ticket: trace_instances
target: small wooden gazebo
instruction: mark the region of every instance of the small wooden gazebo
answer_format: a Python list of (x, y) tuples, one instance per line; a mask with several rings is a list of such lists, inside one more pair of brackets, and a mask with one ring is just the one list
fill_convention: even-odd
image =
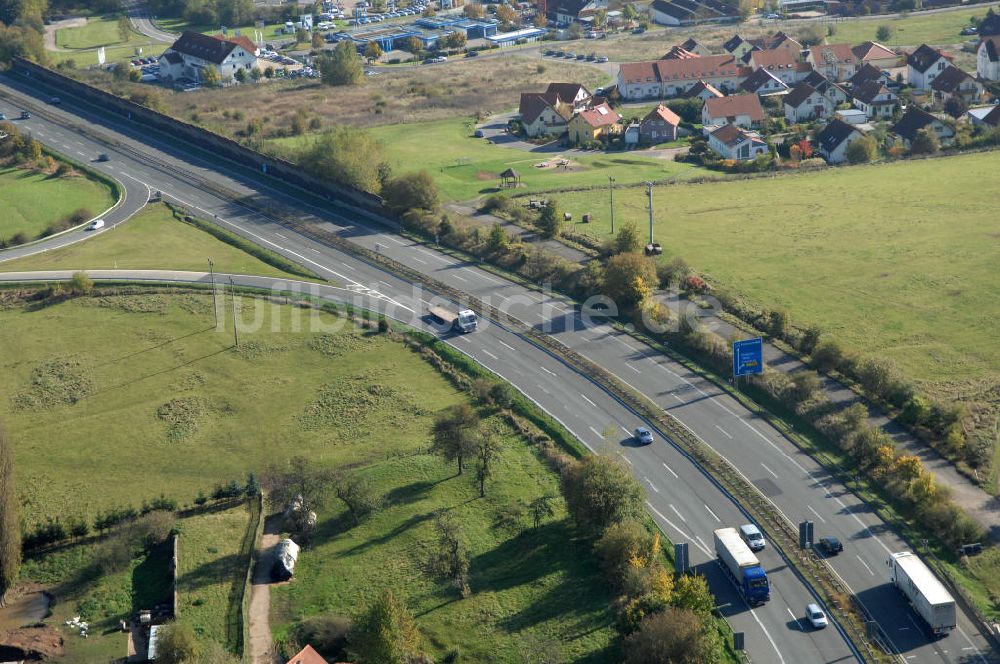
[(500, 174), (501, 184), (501, 188), (510, 188), (519, 186), (521, 177), (520, 173), (510, 167)]

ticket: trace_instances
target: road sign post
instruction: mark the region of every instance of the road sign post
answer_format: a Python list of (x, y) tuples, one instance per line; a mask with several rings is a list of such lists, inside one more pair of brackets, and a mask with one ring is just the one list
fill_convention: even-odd
[(738, 387), (738, 380), (740, 376), (751, 375), (759, 375), (763, 373), (763, 354), (762, 337), (733, 342), (732, 350), (733, 358), (733, 377), (734, 387)]
[(676, 571), (680, 574), (684, 574), (688, 573), (690, 569), (688, 543), (675, 543), (675, 565)]

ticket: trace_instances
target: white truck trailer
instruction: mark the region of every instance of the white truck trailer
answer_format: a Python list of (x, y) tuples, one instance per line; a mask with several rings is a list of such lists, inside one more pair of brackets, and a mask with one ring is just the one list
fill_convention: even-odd
[(428, 312), (433, 318), (446, 325), (457, 332), (466, 333), (477, 330), (478, 320), (476, 314), (470, 310), (457, 310), (442, 306), (430, 306)]
[(945, 636), (957, 625), (955, 600), (944, 586), (917, 555), (907, 551), (892, 554), (887, 561), (890, 571), (891, 581), (907, 598), (916, 611), (928, 625), (933, 636)]

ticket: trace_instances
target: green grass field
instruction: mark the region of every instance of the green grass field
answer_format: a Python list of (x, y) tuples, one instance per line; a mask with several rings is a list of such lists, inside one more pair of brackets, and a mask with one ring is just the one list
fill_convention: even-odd
[(81, 207), (89, 209), (95, 215), (102, 212), (115, 202), (107, 185), (82, 177), (53, 178), (42, 174), (33, 174), (28, 171), (14, 168), (2, 168), (0, 172), (0, 206), (4, 210), (0, 215), (0, 237), (8, 238), (17, 233), (23, 233), (30, 239), (36, 238), (49, 224)]
[(98, 64), (97, 53), (98, 47), (105, 46), (107, 63), (131, 60), (138, 56), (135, 49), (139, 48), (143, 57), (160, 54), (168, 47), (168, 43), (154, 41), (148, 37), (129, 28), (127, 40), (122, 40), (118, 30), (118, 15), (109, 15), (89, 18), (85, 26), (59, 29), (56, 33), (56, 45), (69, 51), (49, 51), (49, 58), (57, 63), (72, 59), (80, 66), (93, 65)]
[[(1000, 315), (997, 297), (1000, 275), (996, 268), (997, 230), (995, 208), (1000, 186), (995, 174), (1000, 162), (1000, 151), (920, 161), (848, 168), (737, 182), (658, 187), (654, 191), (656, 238), (665, 247), (664, 261), (677, 254), (722, 285), (768, 307), (785, 307), (798, 324), (814, 323), (860, 351), (892, 357), (909, 376), (931, 383), (961, 383), (985, 380), (995, 383), (1000, 372), (994, 324)], [(607, 192), (559, 194), (560, 205), (579, 219), (582, 213), (595, 213), (596, 223), (575, 226), (577, 231), (602, 237), (609, 232)], [(615, 190), (616, 221), (632, 220), (646, 228), (645, 189), (633, 188)]]
[[(369, 130), (383, 145), (388, 159), (397, 173), (423, 169), (428, 171), (438, 184), (443, 199), (451, 201), (471, 199), (497, 191), (499, 174), (510, 166), (521, 173), (523, 186), (515, 192), (529, 192), (555, 188), (606, 185), (610, 176), (623, 183), (682, 178), (704, 175), (705, 171), (689, 164), (643, 157), (641, 151), (602, 153), (595, 152), (584, 156), (569, 155), (572, 165), (568, 170), (557, 168), (535, 168), (538, 163), (551, 162), (560, 157), (560, 153), (534, 153), (496, 145), (472, 137), (473, 123), (468, 117), (448, 120), (413, 124), (383, 125)], [(275, 141), (285, 145), (299, 145), (310, 139), (294, 138)]]
[(166, 206), (153, 203), (123, 225), (100, 233), (96, 238), (62, 248), (22, 258), (0, 263), (0, 271), (18, 271), (64, 269), (82, 270), (91, 269), (167, 269), (208, 271), (207, 258), (214, 260), (216, 271), (301, 279), (264, 262), (226, 243), (195, 227), (176, 220)]
[(244, 505), (222, 511), (212, 512), (184, 519), (180, 523), (180, 533), (178, 548), (178, 610), (193, 627), (200, 638), (226, 644), (226, 620), (230, 595), (243, 584), (246, 568), (239, 556), (240, 546), (249, 521), (249, 509)]
[(844, 43), (859, 44), (867, 40), (877, 41), (876, 33), (880, 24), (890, 27), (891, 35), (885, 45), (893, 47), (900, 46), (915, 46), (924, 43), (935, 45), (949, 45), (976, 38), (960, 35), (960, 29), (971, 26), (970, 17), (982, 18), (986, 14), (987, 8), (976, 8), (896, 18), (853, 20), (832, 23), (836, 33), (826, 39), (831, 43)]
[[(370, 477), (389, 499), (385, 510), (360, 528), (345, 528), (339, 507), (323, 513), (312, 545), (302, 553), (296, 582), (275, 592), (279, 622), (317, 613), (350, 613), (383, 585), (392, 585), (412, 609), (436, 659), (456, 645), (470, 661), (484, 661), (495, 654), (506, 661), (540, 643), (555, 643), (572, 661), (607, 662), (614, 635), (605, 586), (585, 542), (575, 542), (563, 508), (537, 532), (512, 537), (489, 528), (499, 505), (557, 490), (557, 480), (527, 444), (498, 422), (493, 423), (505, 447), (487, 498), (479, 500), (470, 475), (455, 478), (453, 466), (428, 455), (429, 430), (435, 412), (467, 398), (412, 351), (386, 337), (367, 334), (327, 314), (319, 318), (328, 330), (293, 332), (292, 317), (308, 313), (287, 306), (240, 299), (240, 317), (261, 322), (259, 331), (242, 330), (240, 350), (233, 349), (230, 333), (214, 331), (209, 296), (148, 294), (83, 298), (45, 306), (17, 305), (0, 311), (0, 346), (8, 350), (0, 378), (0, 416), (7, 424), (14, 446), (24, 519), (29, 527), (48, 516), (91, 517), (97, 510), (167, 494), (185, 505), (200, 491), (295, 455), (304, 455), (317, 465), (354, 469)], [(182, 524), (182, 589), (209, 636), (217, 635), (224, 581), (196, 588), (200, 573), (218, 566), (237, 544), (242, 514), (229, 523)], [(443, 507), (459, 513), (471, 547), (473, 596), (462, 601), (444, 583), (420, 573), (432, 537), (431, 513)], [(126, 577), (104, 579), (75, 604), (92, 600), (105, 612), (119, 616), (126, 610)], [(30, 563), (24, 576), (46, 582), (40, 564)], [(64, 576), (74, 569), (72, 558), (57, 565)]]

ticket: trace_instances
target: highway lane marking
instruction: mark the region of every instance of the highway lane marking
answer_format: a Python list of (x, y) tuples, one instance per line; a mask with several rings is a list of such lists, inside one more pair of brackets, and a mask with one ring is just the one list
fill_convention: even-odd
[(821, 522), (826, 523), (826, 521), (815, 509), (810, 506), (807, 505), (807, 509), (813, 513)]
[(322, 253), (318, 250), (314, 248), (310, 248), (308, 249), (314, 253), (322, 255), (320, 254)]
[(626, 367), (627, 366), (631, 369), (638, 374), (641, 374), (641, 371), (633, 366), (631, 363), (626, 363)]
[(492, 277), (487, 275), (481, 270), (474, 269), (474, 268), (467, 267), (463, 268), (471, 272), (477, 276), (490, 282), (501, 285), (506, 285), (505, 283)]
[(431, 258), (434, 258), (438, 260), (444, 260), (439, 256), (437, 255), (427, 251), (421, 248), (418, 248), (415, 250)]
[(805, 630), (800, 620), (797, 616), (796, 617), (790, 608), (786, 607), (786, 610), (792, 618), (799, 626), (800, 630), (805, 631)]
[(603, 439), (603, 435), (592, 426), (587, 427), (600, 439)]
[(740, 421), (749, 428), (775, 450), (784, 457), (801, 471), (808, 473), (808, 471), (795, 460), (769, 439), (755, 427), (744, 419), (740, 418)]
[(421, 264), (425, 265), (428, 263), (427, 262), (421, 259), (415, 257), (411, 257), (413, 260)]
[(623, 454), (621, 454), (621, 458), (623, 458), (630, 466), (634, 464), (633, 463), (628, 457)]
[(686, 532), (674, 523), (648, 501), (646, 501), (647, 507), (664, 522), (679, 533), (683, 538), (692, 542), (708, 557), (714, 557), (714, 554), (710, 552), (708, 548), (699, 537), (694, 537)]
[(781, 664), (785, 664), (785, 661), (777, 645), (764, 625), (757, 615), (755, 609), (750, 608), (751, 615), (757, 623), (763, 632), (765, 636), (775, 651)]
[(719, 425), (715, 425), (715, 427), (727, 437), (731, 440), (733, 439), (733, 436), (720, 426)]
[[(583, 398), (587, 403), (596, 408), (598, 407), (596, 403), (595, 403), (583, 394), (580, 394), (581, 398)], [(628, 433), (627, 430), (626, 433)]]
[(703, 503), (703, 505), (705, 508), (710, 514), (717, 522), (721, 523), (721, 520), (715, 513), (708, 505)]
[(553, 376), (556, 376), (556, 374), (547, 368), (543, 366), (540, 365), (540, 368), (547, 373)]
[(505, 342), (501, 340), (498, 340), (500, 344), (512, 351), (516, 352), (516, 349)]
[(686, 524), (686, 519), (677, 509), (673, 504), (669, 504), (669, 506), (674, 513), (680, 518), (682, 522)]
[[(986, 661), (982, 655), (979, 649), (975, 647), (975, 646), (970, 638), (960, 626), (956, 626), (957, 631), (961, 634), (964, 639), (970, 644), (970, 648), (975, 652), (977, 659), (985, 664)], [(966, 647), (961, 649), (966, 650)]]
[(628, 437), (633, 435), (632, 432), (631, 432), (623, 426), (620, 425), (620, 427)]
[(539, 384), (536, 384), (536, 386), (546, 394), (548, 395), (552, 394), (548, 390)]
[(489, 351), (485, 349), (481, 349), (484, 354), (494, 359), (495, 360), (499, 360), (499, 358), (495, 355)]
[(649, 485), (656, 493), (660, 493), (660, 491), (653, 483), (648, 477), (644, 477), (645, 480)]
[(891, 554), (892, 552), (870, 529), (868, 526), (864, 524), (856, 514), (851, 513), (852, 518), (863, 528), (865, 533), (876, 541), (886, 552), (886, 553)]
[(380, 235), (378, 236), (382, 239), (387, 239), (401, 246), (408, 246), (403, 242), (391, 236), (387, 235)]
[(663, 466), (670, 474), (674, 476), (675, 479), (679, 479), (679, 477), (676, 472), (671, 469), (665, 462), (661, 462)]
[(777, 474), (762, 462), (759, 464), (769, 473), (776, 479), (779, 477)]
[(696, 535), (695, 538), (700, 544), (702, 549), (704, 550), (708, 550), (708, 546), (707, 545), (702, 539), (700, 536)]
[(280, 233), (276, 232), (275, 231), (274, 235), (285, 240), (289, 239), (284, 235)]
[(470, 345), (472, 344), (471, 340), (464, 336), (459, 336), (458, 338), (463, 341)]
[(380, 280), (377, 282), (381, 284), (384, 286), (388, 289), (391, 289), (392, 287), (391, 285), (386, 282), (382, 280)]
[(344, 267), (353, 271), (357, 271), (356, 268), (346, 263), (344, 263), (343, 266)]
[(672, 393), (672, 396), (680, 402), (682, 403), (686, 403), (684, 399), (676, 393)]
[(866, 570), (868, 570), (871, 575), (875, 576), (873, 571), (870, 567), (859, 555), (855, 554), (855, 556), (860, 563), (864, 566)]
[(452, 276), (456, 279), (461, 281), (465, 283), (469, 282), (464, 278), (458, 275), (453, 274)]
[(732, 416), (736, 416), (736, 413), (723, 404), (721, 401), (716, 398), (713, 398), (712, 401)]

